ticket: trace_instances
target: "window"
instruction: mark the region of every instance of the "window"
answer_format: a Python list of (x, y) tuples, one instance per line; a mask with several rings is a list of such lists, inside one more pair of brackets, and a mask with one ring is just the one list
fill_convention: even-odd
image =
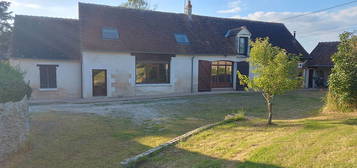
[(170, 83), (170, 64), (168, 63), (140, 63), (140, 62), (136, 64), (136, 83), (139, 84), (155, 84)]
[(233, 66), (232, 62), (226, 61), (216, 61), (212, 62), (211, 74), (212, 78), (212, 87), (215, 88), (228, 87), (232, 87), (233, 79)]
[(239, 37), (238, 40), (238, 54), (241, 55), (248, 55), (248, 37)]
[(56, 76), (56, 72), (57, 68), (58, 65), (37, 65), (39, 66), (40, 74), (40, 88), (43, 89), (53, 89), (57, 88)]
[(182, 44), (186, 44), (186, 45), (190, 43), (189, 39), (188, 39), (187, 35), (183, 34), (175, 34), (175, 36), (176, 42)]
[(103, 28), (102, 31), (102, 38), (108, 40), (114, 40), (119, 39), (119, 34), (117, 29), (111, 28)]

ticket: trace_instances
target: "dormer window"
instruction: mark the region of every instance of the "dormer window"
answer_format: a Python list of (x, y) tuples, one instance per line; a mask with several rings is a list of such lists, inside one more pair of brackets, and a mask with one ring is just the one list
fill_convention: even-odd
[(230, 29), (226, 32), (225, 37), (228, 38), (234, 38), (237, 54), (238, 55), (244, 56), (248, 56), (249, 54), (249, 40), (252, 34), (250, 32), (246, 26), (240, 26), (242, 27)]
[(249, 44), (248, 39), (248, 37), (238, 37), (238, 45), (237, 50), (238, 48), (238, 53), (239, 55), (243, 55), (247, 56), (248, 54), (248, 42)]
[(119, 39), (119, 33), (117, 29), (113, 28), (103, 28), (102, 31), (102, 38), (105, 40), (115, 40)]
[(175, 34), (175, 38), (177, 43), (186, 45), (190, 44), (190, 42), (186, 34)]

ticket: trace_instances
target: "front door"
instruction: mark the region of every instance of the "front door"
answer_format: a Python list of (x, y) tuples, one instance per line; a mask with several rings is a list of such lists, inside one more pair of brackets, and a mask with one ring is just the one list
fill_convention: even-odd
[(93, 96), (107, 96), (107, 72), (106, 70), (96, 69), (97, 70), (92, 70), (92, 76), (93, 92)]
[(210, 91), (211, 89), (211, 63), (210, 61), (206, 61), (200, 60), (199, 62), (199, 66), (198, 83), (198, 91)]
[(240, 84), (240, 81), (238, 75), (238, 71), (243, 75), (249, 76), (249, 63), (247, 62), (237, 62), (237, 73), (236, 88), (237, 91), (244, 91), (244, 89), (246, 86)]

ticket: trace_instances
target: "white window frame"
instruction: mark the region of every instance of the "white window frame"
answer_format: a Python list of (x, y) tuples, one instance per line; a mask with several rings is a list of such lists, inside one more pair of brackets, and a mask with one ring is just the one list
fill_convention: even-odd
[[(245, 57), (248, 57), (249, 56), (250, 50), (249, 43), (251, 38), (251, 34), (249, 30), (246, 27), (242, 27), (242, 30), (239, 31), (236, 36), (236, 45), (237, 55)], [(248, 40), (247, 55), (241, 55), (240, 52), (239, 48), (240, 44), (240, 38), (243, 38), (241, 37), (249, 39)]]
[[(59, 86), (57, 85), (59, 84), (58, 81), (58, 73), (59, 65), (57, 64), (37, 64), (39, 76), (39, 82), (41, 83), (40, 68), (42, 66), (55, 66), (56, 68), (55, 67), (56, 79), (56, 87), (54, 88), (43, 88), (40, 86), (38, 89), (41, 91), (57, 91)], [(42, 84), (40, 84), (38, 84), (40, 85)]]

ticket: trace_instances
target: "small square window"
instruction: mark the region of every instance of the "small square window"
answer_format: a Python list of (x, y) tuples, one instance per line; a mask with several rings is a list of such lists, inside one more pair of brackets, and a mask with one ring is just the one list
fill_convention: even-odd
[(182, 34), (175, 34), (175, 38), (177, 43), (184, 44), (189, 44), (190, 42), (187, 36), (188, 35)]
[(102, 31), (102, 38), (108, 40), (114, 40), (119, 39), (119, 33), (117, 29), (113, 28), (103, 28)]

